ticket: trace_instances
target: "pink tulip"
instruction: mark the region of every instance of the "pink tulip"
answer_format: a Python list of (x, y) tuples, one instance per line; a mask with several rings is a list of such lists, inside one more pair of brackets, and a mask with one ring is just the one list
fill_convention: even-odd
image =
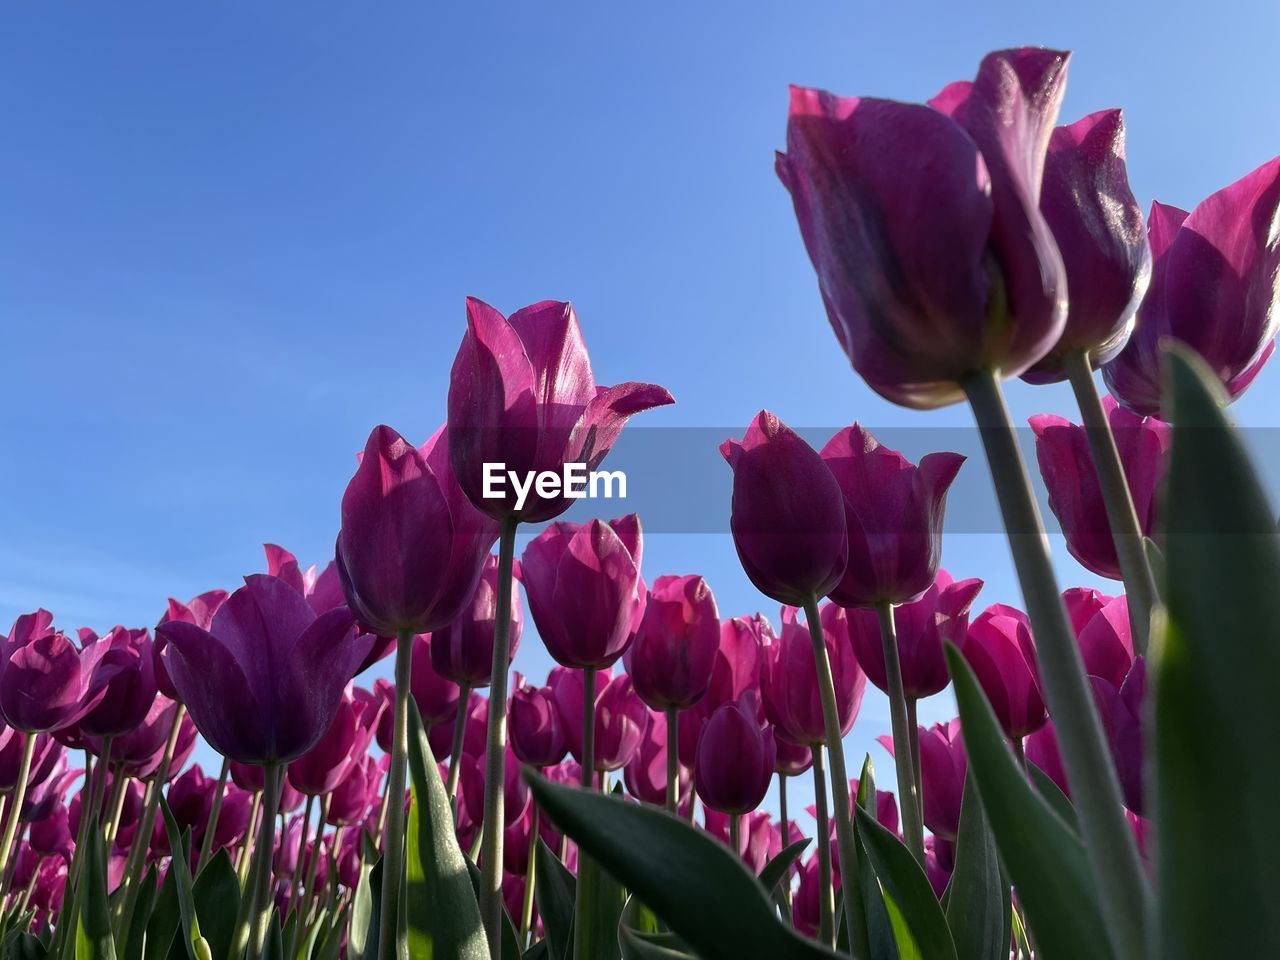
[(664, 576), (657, 579), (649, 592), (644, 615), (633, 643), (626, 653), (626, 666), (638, 696), (653, 710), (686, 709), (702, 698), (710, 683), (720, 639), (720, 622), (714, 598), (704, 579), (699, 576)]

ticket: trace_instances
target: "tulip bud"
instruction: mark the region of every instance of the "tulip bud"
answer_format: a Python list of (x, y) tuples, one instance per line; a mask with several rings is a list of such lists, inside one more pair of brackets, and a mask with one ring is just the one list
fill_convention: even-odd
[[(498, 559), (491, 554), (485, 561), (481, 576), (469, 605), (450, 624), (433, 632), (430, 657), (436, 672), (456, 683), (478, 688), (486, 687), (491, 683), (493, 663), (492, 650), (495, 636), (498, 580)], [(517, 579), (519, 575), (518, 564), (511, 585), (511, 616), (508, 638), (510, 663), (517, 651), (522, 630), (522, 612)]]
[[(634, 755), (624, 768), (624, 782), (631, 795), (644, 802), (660, 807), (666, 803), (667, 776), (667, 716), (662, 713), (647, 714), (645, 728), (639, 745)], [(689, 772), (684, 766), (678, 764), (677, 788), (678, 808), (687, 812), (691, 799), (690, 790), (692, 782)]]
[[(967, 771), (967, 757), (959, 720), (955, 719), (947, 723), (938, 723), (929, 728), (919, 727), (919, 735), (923, 818), (925, 826), (936, 835), (953, 842), (958, 834), (965, 779)], [(880, 737), (879, 741), (892, 756), (894, 752), (892, 737)]]
[(510, 743), (513, 751), (522, 763), (541, 768), (558, 764), (565, 756), (568, 748), (553, 693), (549, 688), (523, 685), (518, 673), (508, 712)]
[(681, 711), (678, 724), (680, 762), (691, 769), (695, 758), (697, 741), (703, 725), (717, 707), (739, 699), (746, 690), (759, 689), (761, 680), (762, 641), (774, 639), (771, 625), (758, 613), (750, 617), (737, 617), (721, 622), (719, 642), (707, 690), (703, 697), (689, 709)]
[[(634, 692), (631, 679), (624, 674), (614, 677), (610, 669), (598, 672), (595, 680), (594, 737), (594, 765), (597, 772), (621, 769), (633, 756), (639, 747), (649, 712)], [(548, 684), (553, 693), (570, 753), (579, 764), (582, 760), (582, 747), (584, 682), (581, 671), (555, 667), (549, 676)]]
[(714, 598), (704, 579), (699, 576), (664, 576), (657, 579), (649, 592), (644, 615), (634, 641), (626, 655), (627, 670), (634, 683), (637, 695), (652, 709), (687, 708), (700, 699), (709, 686), (720, 639), (720, 622)]
[[(452, 721), (456, 713), (460, 691), (456, 683), (442, 675), (435, 667), (435, 656), (431, 653), (436, 634), (426, 634), (413, 637), (411, 668), (411, 692), (424, 723), (429, 726)], [(389, 684), (384, 688), (387, 696), (393, 696), (394, 689)], [(375, 684), (375, 692), (379, 689)]]
[(762, 729), (758, 719), (754, 692), (748, 691), (741, 700), (718, 708), (703, 728), (697, 749), (694, 778), (698, 795), (706, 806), (723, 813), (742, 814), (755, 809), (764, 799), (772, 779), (776, 750), (771, 729)]
[[(799, 623), (795, 608), (783, 607), (782, 612), (782, 632), (764, 648), (763, 671), (763, 700), (766, 715), (781, 737), (811, 747), (825, 742), (826, 734), (812, 641), (807, 625)], [(846, 611), (832, 604), (824, 604), (819, 613), (832, 674), (841, 734), (848, 734), (857, 716), (867, 679), (853, 657)]]
[(959, 648), (974, 672), (1004, 732), (1012, 739), (1019, 739), (1036, 731), (1046, 723), (1047, 715), (1036, 672), (1033, 640), (1025, 614), (1012, 608), (997, 604), (987, 608), (971, 624)]

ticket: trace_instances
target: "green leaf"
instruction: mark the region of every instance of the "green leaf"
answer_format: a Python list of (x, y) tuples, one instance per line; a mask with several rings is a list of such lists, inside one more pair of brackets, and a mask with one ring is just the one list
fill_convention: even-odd
[(617, 934), (622, 960), (697, 960), (687, 946), (674, 934), (664, 931), (658, 917), (634, 896), (629, 898), (622, 912)]
[(997, 848), (973, 780), (966, 776), (956, 848), (955, 866), (949, 886), (945, 913), (957, 955), (965, 960), (1008, 960), (1012, 909), (1010, 888), (1003, 877)]
[(116, 954), (112, 932), (106, 885), (106, 874), (101, 835), (96, 829), (89, 829), (85, 847), (85, 853), (80, 881), (78, 916), (75, 931), (75, 960), (115, 960)]
[(1112, 956), (1084, 847), (1076, 835), (1032, 785), (1017, 762), (970, 667), (953, 645), (948, 644), (946, 653), (955, 690), (969, 762), (969, 775), (973, 777), (1000, 853), (1036, 937), (1041, 960), (1072, 958), (1103, 960)]
[(153, 909), (147, 922), (144, 949), (144, 960), (167, 960), (176, 935), (181, 923), (176, 884), (176, 876), (174, 870), (169, 870), (160, 889)]
[(207, 865), (202, 869), (193, 886), (193, 895), (196, 916), (199, 920), (199, 928), (213, 955), (220, 958), (225, 957), (230, 949), (240, 904), (241, 893), (238, 878), (228, 850), (224, 848), (212, 857)]
[(545, 930), (548, 953), (551, 960), (566, 960), (571, 940), (576, 896), (576, 880), (573, 875), (550, 850), (542, 839), (538, 837), (535, 848), (537, 882), (535, 886), (535, 899), (540, 917)]
[(1274, 606), (1280, 575), (1280, 548), (1273, 510), (1238, 437), (1225, 418), (1219, 380), (1189, 349), (1168, 350), (1166, 397), (1171, 397), (1174, 427), (1164, 517), (1166, 619), (1153, 632), (1152, 659), (1155, 708), (1155, 820), (1157, 824), (1159, 915), (1156, 955), (1171, 960), (1212, 957), (1280, 957), (1280, 914), (1273, 902), (1275, 864), (1280, 856), (1280, 821), (1275, 814), (1275, 800), (1280, 794), (1280, 716), (1275, 688), (1280, 672), (1280, 621)]
[(273, 909), (269, 922), (263, 953), (263, 960), (284, 960), (284, 944), (280, 919), (278, 911)]
[(619, 923), (627, 893), (614, 877), (590, 856), (584, 856), (580, 850), (578, 864), (577, 891), (582, 901), (582, 910), (577, 916), (580, 922), (574, 929), (574, 955), (589, 957), (593, 960), (616, 960), (620, 957), (619, 936)]
[(407, 917), (408, 952), (416, 960), (489, 960), (489, 950), (466, 861), (456, 841), (450, 802), (441, 779), (417, 707), (410, 698), (409, 762), (412, 799), (408, 820), (406, 877), (408, 906)]
[(129, 936), (123, 952), (124, 960), (142, 960), (146, 942), (146, 933), (159, 891), (156, 866), (153, 862), (149, 867), (142, 880), (134, 906), (132, 917), (127, 924)]
[(44, 943), (37, 937), (21, 929), (12, 931), (13, 936), (6, 936), (4, 947), (4, 960), (45, 960), (48, 955), (48, 950)]
[[(522, 956), (518, 933), (504, 902), (502, 910), (501, 960), (519, 960)], [(477, 865), (468, 856), (466, 860), (473, 892), (478, 897), (482, 878), (481, 873)]]
[(870, 867), (880, 884), (886, 908), (894, 927), (899, 955), (905, 960), (916, 956), (933, 960), (956, 960), (956, 952), (942, 909), (923, 869), (903, 843), (877, 821), (874, 815), (861, 806), (856, 806), (857, 827)]
[(552, 956), (549, 951), (547, 939), (543, 939), (535, 943), (524, 955), (524, 960), (552, 960)]
[[(862, 898), (868, 926), (868, 944), (871, 960), (900, 960), (895, 934), (880, 885), (873, 870), (861, 870), (860, 874)], [(871, 755), (867, 754), (860, 774), (856, 804), (875, 818), (878, 812), (876, 779)], [(838, 939), (837, 945), (840, 950), (848, 950), (848, 932), (842, 912), (837, 924)], [(855, 840), (861, 862), (867, 862), (867, 856), (861, 835), (855, 831)], [(843, 912), (843, 902), (839, 906)]]
[(802, 855), (811, 842), (809, 838), (803, 838), (786, 847), (767, 863), (759, 875), (759, 881), (765, 889), (772, 892), (784, 881), (789, 870)]
[(1030, 778), (1040, 794), (1050, 806), (1078, 836), (1078, 823), (1075, 809), (1070, 800), (1052, 778), (1040, 768), (1033, 763), (1028, 762), (1026, 766)]
[(381, 893), (381, 863), (372, 840), (367, 832), (361, 831), (361, 864), (356, 888), (353, 895), (348, 936), (348, 960), (372, 960), (376, 958), (379, 929)]
[(198, 960), (194, 945), (201, 935), (195, 908), (192, 879), (187, 860), (187, 852), (190, 848), (190, 831), (180, 832), (166, 798), (160, 792), (159, 805), (164, 821), (171, 854), (169, 870), (175, 877), (180, 919), (187, 953), (190, 960)]
[(741, 960), (746, 957), (767, 957), (771, 960), (804, 960), (836, 957), (833, 952), (798, 936), (777, 918), (768, 893), (725, 845), (666, 812), (580, 789), (556, 785), (530, 772), (524, 774), (543, 811), (587, 853), (644, 902), (704, 960)]

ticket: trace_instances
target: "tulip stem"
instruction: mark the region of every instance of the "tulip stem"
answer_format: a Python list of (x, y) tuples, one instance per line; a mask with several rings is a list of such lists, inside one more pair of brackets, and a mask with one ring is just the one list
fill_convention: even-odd
[(736, 813), (729, 814), (729, 845), (735, 856), (742, 860), (742, 855), (740, 851), (740, 815)]
[(260, 817), (262, 813), (263, 791), (258, 789), (253, 795), (247, 830), (237, 853), (235, 865), (236, 873), (242, 889), (246, 882), (253, 843), (253, 839), (256, 835)]
[[(582, 786), (589, 791), (595, 789), (594, 764), (594, 730), (595, 706), (596, 668), (586, 666), (583, 670), (583, 687), (581, 768), (580, 773)], [(588, 906), (584, 883), (580, 882), (576, 885), (575, 906), (575, 930), (586, 930)], [(586, 937), (574, 936), (574, 960), (593, 960), (588, 954), (589, 946)], [(578, 877), (584, 877), (585, 851), (579, 848)]]
[(997, 376), (986, 369), (968, 378), (963, 384), (982, 437), (1011, 550), (1035, 638), (1045, 698), (1054, 721), (1106, 925), (1115, 955), (1123, 957), (1145, 957), (1145, 931), (1151, 907), (1151, 895), (1136, 849), (1134, 837), (1124, 817), (1121, 793), (1076, 640), (1058, 589), (1044, 529)]
[[(272, 863), (275, 820), (279, 806), (283, 783), (283, 769), (281, 763), (275, 762), (264, 766), (264, 808), (261, 826), (254, 854), (254, 877), (251, 957), (257, 958), (265, 956), (265, 947), (273, 904), (272, 889)], [(232, 958), (240, 956), (235, 946), (242, 940), (238, 931), (232, 946)]]
[(120, 819), (122, 815), (128, 778), (124, 773), (122, 767), (118, 767), (111, 771), (112, 779), (112, 785), (106, 808), (107, 818), (103, 825), (103, 831), (104, 849), (110, 850), (117, 834)]
[(918, 698), (907, 696), (906, 701), (907, 720), (913, 771), (915, 782), (916, 797), (921, 814), (921, 822), (923, 826), (923, 802), (922, 769), (920, 751), (920, 742), (918, 718)]
[[(778, 773), (779, 809), (783, 849), (790, 845), (791, 841), (790, 823), (788, 816), (788, 805), (787, 774)], [(788, 912), (788, 920), (790, 919), (791, 899), (791, 868), (789, 865), (784, 874), (784, 879), (781, 887)]]
[(909, 719), (901, 669), (892, 604), (880, 601), (876, 606), (879, 621), (886, 675), (899, 797), (902, 809), (903, 829), (906, 845), (920, 864), (924, 865), (923, 827), (921, 821), (921, 809), (909, 732), (914, 728)]
[(834, 929), (834, 905), (827, 789), (822, 744), (814, 744), (811, 749), (815, 799), (816, 839), (819, 881), (819, 941), (826, 946), (833, 946), (835, 942)]
[(510, 659), (509, 637), (510, 633), (515, 540), (518, 520), (510, 517), (503, 519), (500, 533), (494, 634), (490, 693), (489, 697), (485, 766), (484, 832), (481, 851), (481, 882), (479, 902), (481, 916), (493, 960), (501, 960), (501, 943), (503, 902), (501, 892), (503, 865), (505, 767), (508, 675)]
[(1148, 644), (1151, 612), (1156, 603), (1157, 592), (1154, 577), (1144, 545), (1143, 535), (1114, 435), (1100, 397), (1087, 354), (1080, 351), (1064, 357), (1064, 366), (1080, 409), (1125, 587), (1135, 653), (1145, 654)]
[(830, 777), (840, 861), (842, 892), (851, 950), (854, 956), (867, 956), (868, 941), (857, 850), (852, 821), (852, 808), (833, 678), (816, 596), (809, 596), (804, 605), (806, 620), (812, 642), (824, 720), (825, 736), (830, 755)]
[(295, 957), (297, 952), (297, 940), (303, 920), (302, 914), (305, 882), (307, 867), (309, 826), (315, 798), (313, 794), (307, 794), (302, 812), (294, 868), (294, 876), (290, 879), (288, 896), (284, 910), (285, 919), (290, 912), (296, 914), (296, 919), (284, 943), (284, 957)]
[(379, 923), (378, 960), (391, 960), (397, 953), (396, 943), (400, 895), (405, 865), (404, 842), (405, 816), (404, 804), (408, 742), (408, 700), (411, 684), (412, 630), (400, 630), (397, 636), (394, 683), (395, 691), (392, 750), (385, 801), (386, 820), (383, 849), (383, 882)]
[(213, 849), (214, 837), (219, 819), (229, 771), (229, 760), (224, 757), (222, 762), (204, 835), (199, 854), (199, 868), (203, 870)]
[(446, 787), (455, 822), (458, 816), (458, 786), (460, 774), (460, 762), (463, 750), (471, 687), (466, 684), (460, 684), (458, 701), (454, 723), (447, 783)]
[(4, 877), (0, 882), (0, 903), (8, 892), (8, 860), (13, 847), (19, 824), (37, 738), (35, 733), (23, 733), (24, 741), (14, 789), (10, 815), (7, 820), (4, 830), (3, 839), (0, 843), (0, 874)]
[(666, 761), (667, 773), (666, 796), (666, 809), (673, 814), (678, 814), (679, 749), (678, 730), (679, 711), (674, 707), (668, 707), (666, 713)]
[(524, 894), (522, 906), (520, 932), (521, 939), (528, 946), (532, 946), (532, 917), (536, 879), (536, 850), (539, 837), (540, 819), (540, 809), (535, 799), (531, 801), (531, 821)]

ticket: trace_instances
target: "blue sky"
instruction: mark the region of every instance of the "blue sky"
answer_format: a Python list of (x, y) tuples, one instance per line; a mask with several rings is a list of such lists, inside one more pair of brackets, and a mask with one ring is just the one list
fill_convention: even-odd
[[(7, 138), (0, 156), (0, 328), (5, 332), (0, 425), (10, 455), (0, 471), (0, 623), (42, 604), (66, 627), (153, 624), (169, 595), (185, 598), (262, 568), (260, 543), (278, 541), (309, 562), (331, 555), (341, 493), (369, 428), (385, 421), (420, 443), (442, 420), (449, 367), (463, 328), (463, 297), (476, 294), (506, 311), (545, 297), (575, 301), (599, 382), (643, 379), (668, 386), (678, 405), (643, 416), (644, 425), (741, 428), (763, 406), (796, 425), (837, 427), (857, 419), (874, 428), (967, 426), (965, 408), (920, 415), (876, 399), (851, 372), (827, 326), (787, 199), (771, 168), (784, 134), (788, 82), (916, 101), (973, 72), (988, 49), (1037, 43), (1074, 50), (1063, 120), (1115, 105), (1127, 111), (1130, 175), (1138, 197), (1188, 206), (1280, 152), (1272, 87), (1258, 82), (1280, 29), (1280, 8), (1269, 2), (1233, 4), (1231, 15), (1190, 4), (1134, 3), (690, 4), (171, 3), (9, 4), (0, 15), (0, 110)], [(644, 571), (705, 573), (726, 615), (777, 608), (752, 590), (725, 535), (651, 535)], [(984, 576), (986, 602), (1019, 600), (1002, 538), (966, 533), (947, 537), (943, 563), (959, 576)], [(1280, 426), (1280, 372), (1267, 370), (1233, 413), (1249, 426)], [(1066, 390), (1011, 384), (1014, 415), (1075, 411)], [(889, 724), (884, 700), (870, 693), (848, 751), (857, 758)], [(530, 631), (517, 667), (541, 677), (550, 663)], [(1057, 545), (1064, 584), (1094, 583)], [(930, 720), (951, 715), (945, 696), (924, 708)], [(985, 482), (978, 458), (964, 468), (971, 483)]]

